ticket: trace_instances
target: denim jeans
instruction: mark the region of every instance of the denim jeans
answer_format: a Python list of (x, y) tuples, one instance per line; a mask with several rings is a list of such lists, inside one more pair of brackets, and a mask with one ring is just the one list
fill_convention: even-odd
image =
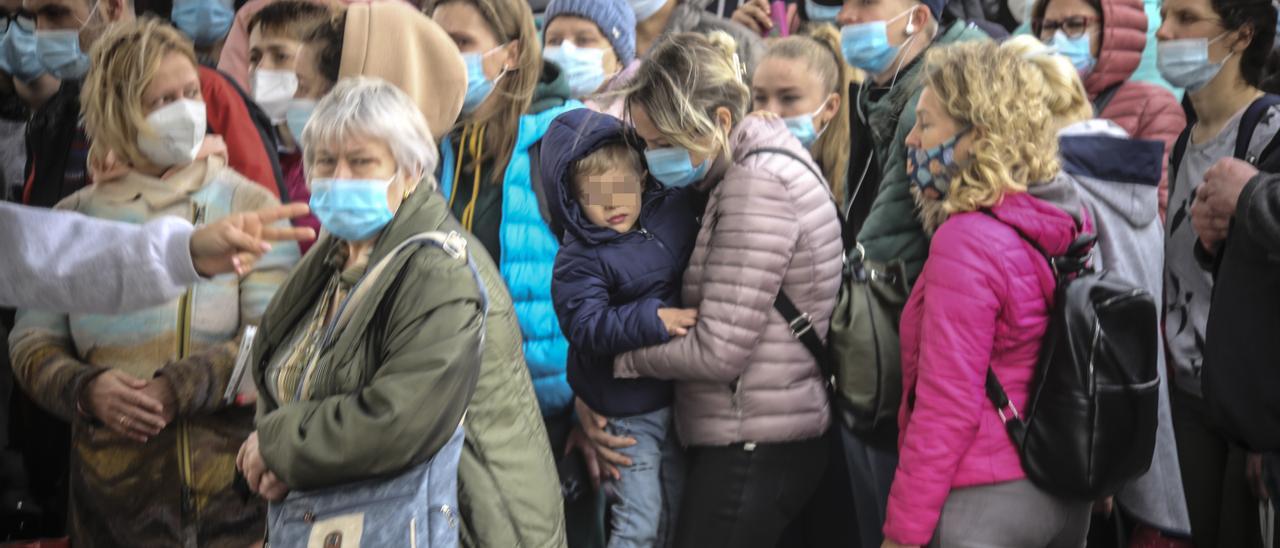
[(607, 431), (612, 435), (635, 438), (637, 444), (618, 451), (633, 461), (632, 466), (618, 468), (622, 479), (606, 483), (606, 491), (611, 502), (611, 514), (609, 548), (646, 548), (666, 546), (673, 532), (672, 521), (676, 513), (674, 509), (679, 500), (682, 480), (682, 456), (671, 421), (672, 413), (669, 407), (648, 413), (608, 420)]

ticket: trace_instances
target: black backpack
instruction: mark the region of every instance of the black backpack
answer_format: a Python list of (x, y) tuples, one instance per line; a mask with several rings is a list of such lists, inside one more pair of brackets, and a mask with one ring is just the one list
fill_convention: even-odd
[(1087, 500), (1111, 495), (1149, 469), (1155, 445), (1160, 380), (1157, 369), (1158, 308), (1155, 299), (1143, 289), (1109, 271), (1094, 271), (1087, 262), (1095, 237), (1087, 234), (1073, 242), (1065, 256), (1049, 256), (1034, 240), (1010, 226), (1048, 261), (1057, 281), (1053, 305), (1025, 411), (1021, 413), (1013, 406), (991, 368), (987, 370), (986, 389), (1017, 449), (1028, 478), (1039, 487), (1058, 496)]

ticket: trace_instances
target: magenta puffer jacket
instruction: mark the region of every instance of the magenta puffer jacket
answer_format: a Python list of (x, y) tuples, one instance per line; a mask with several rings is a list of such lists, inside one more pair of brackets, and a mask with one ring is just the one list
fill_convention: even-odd
[(980, 212), (955, 214), (942, 224), (932, 239), (929, 256), (904, 310), (900, 326), (904, 395), (900, 414), (899, 463), (890, 494), (884, 533), (887, 538), (908, 545), (929, 544), (947, 496), (953, 488), (999, 483), (1025, 478), (1019, 457), (983, 387), (987, 368), (991, 366), (1016, 407), (1024, 409), (1056, 285), (1047, 261), (1008, 225), (1016, 226), (1051, 254), (1063, 254), (1078, 233), (1075, 219), (1054, 205), (1023, 193), (1008, 194), (992, 211), (1000, 221)]
[(772, 305), (779, 289), (783, 287), (798, 309), (812, 316), (814, 329), (825, 339), (838, 291), (842, 266), (842, 245), (837, 212), (826, 182), (799, 161), (775, 152), (750, 153), (762, 148), (782, 148), (808, 162), (808, 153), (778, 119), (767, 120), (752, 116), (740, 123), (729, 137), (734, 161), (721, 180), (699, 183), (713, 186), (692, 255), (683, 279), (683, 306), (698, 309), (697, 325), (686, 336), (673, 338), (670, 342), (626, 353), (616, 359), (615, 373), (621, 377), (649, 377), (676, 380), (676, 422), (682, 441), (688, 445), (719, 446), (742, 442), (779, 442), (809, 439), (822, 435), (829, 425), (830, 411), (822, 377), (816, 363)]

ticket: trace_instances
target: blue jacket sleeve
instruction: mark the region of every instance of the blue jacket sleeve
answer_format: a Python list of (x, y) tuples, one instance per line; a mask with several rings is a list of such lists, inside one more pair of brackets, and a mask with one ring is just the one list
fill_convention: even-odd
[(610, 356), (666, 342), (670, 337), (656, 311), (664, 305), (660, 299), (648, 298), (614, 306), (610, 303), (609, 282), (599, 259), (592, 250), (579, 251), (571, 248), (562, 248), (557, 257), (552, 282), (552, 295), (556, 311), (563, 332), (573, 350), (597, 356)]

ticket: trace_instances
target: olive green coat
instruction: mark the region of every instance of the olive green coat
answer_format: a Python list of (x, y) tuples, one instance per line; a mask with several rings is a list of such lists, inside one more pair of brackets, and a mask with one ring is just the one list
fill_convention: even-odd
[(253, 354), (260, 401), (257, 427), (262, 455), (269, 468), (294, 490), (340, 484), (397, 472), (428, 459), (446, 442), (465, 412), (466, 443), (459, 467), (459, 500), (463, 546), (564, 546), (562, 503), (556, 470), (521, 349), (522, 339), (509, 295), (494, 264), (482, 246), (448, 214), (446, 205), (429, 178), (400, 208), (370, 254), (369, 264), (375, 264), (401, 242), (416, 234), (431, 231), (455, 231), (466, 236), (468, 249), (486, 286), (489, 302), (482, 356), (475, 356), (481, 329), (479, 291), (467, 264), (430, 245), (398, 255), (354, 310), (346, 327), (334, 336), (335, 343), (319, 357), (311, 400), (279, 406), (264, 388), (264, 369), (296, 323), (307, 320), (334, 269), (325, 263), (338, 241), (325, 235), (307, 255), (267, 309)]

